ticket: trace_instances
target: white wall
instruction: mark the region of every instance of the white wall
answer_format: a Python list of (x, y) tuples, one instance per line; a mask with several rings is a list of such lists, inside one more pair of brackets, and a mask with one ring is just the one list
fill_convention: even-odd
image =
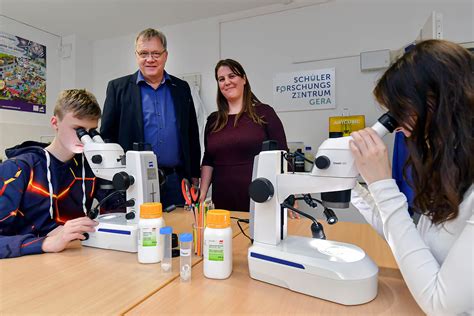
[(83, 88), (92, 91), (93, 87), (93, 61), (92, 42), (79, 37), (75, 35), (70, 35), (62, 38), (61, 45), (62, 48), (60, 54), (60, 66), (61, 76), (60, 90), (78, 88)]
[(131, 73), (136, 71), (137, 67), (135, 62), (134, 45), (135, 34), (130, 34), (122, 37), (93, 42), (95, 43), (92, 44), (93, 66), (92, 78), (93, 86), (92, 91), (98, 99), (100, 105), (103, 106), (108, 81)]
[(58, 47), (59, 47), (59, 37), (44, 32), (0, 16), (0, 29), (4, 32), (31, 40), (46, 46), (47, 61), (46, 106), (47, 114), (16, 111), (0, 109), (0, 158), (5, 158), (4, 149), (20, 143), (26, 140), (34, 140), (38, 141), (47, 139), (41, 136), (53, 135), (49, 126), (49, 122), (54, 105), (55, 100), (60, 90), (60, 63)]
[(74, 88), (83, 88), (92, 91), (93, 89), (93, 47), (92, 42), (77, 36), (75, 36), (75, 48), (72, 52), (76, 54), (76, 82)]
[[(444, 38), (456, 42), (474, 41), (473, 30), (474, 13), (472, 1), (429, 1), (425, 0), (403, 1), (384, 0), (376, 1), (332, 1), (322, 4), (273, 13), (243, 14), (226, 16), (161, 28), (168, 37), (169, 55), (166, 70), (172, 74), (201, 73), (202, 77), (201, 96), (209, 112), (215, 111), (216, 85), (213, 72), (218, 58), (233, 58), (241, 62), (246, 70), (254, 92), (262, 101), (272, 104), (272, 80), (275, 73), (336, 67), (336, 91), (337, 109), (279, 113), (289, 141), (302, 141), (316, 148), (327, 136), (329, 116), (340, 115), (344, 107), (349, 108), (351, 114), (365, 114), (367, 125), (373, 123), (382, 112), (375, 103), (371, 93), (375, 82), (382, 72), (359, 72), (359, 52), (382, 49), (397, 49), (413, 41), (433, 10), (443, 14)], [(123, 37), (94, 43), (94, 91), (102, 104), (105, 97), (106, 84), (109, 80), (136, 71), (133, 53), (134, 33)], [(341, 220), (362, 221), (361, 217), (352, 211), (338, 211)], [(387, 141), (390, 147), (393, 141), (388, 136)], [(297, 63), (311, 59), (313, 62)]]

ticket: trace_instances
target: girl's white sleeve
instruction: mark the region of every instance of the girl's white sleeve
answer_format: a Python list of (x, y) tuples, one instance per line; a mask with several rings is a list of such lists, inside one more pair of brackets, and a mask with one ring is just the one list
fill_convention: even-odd
[[(430, 249), (424, 242), (407, 211), (408, 205), (405, 197), (399, 190), (394, 179), (378, 181), (369, 185), (369, 189), (379, 210), (385, 236), (390, 246), (407, 285), (414, 298), (425, 313), (432, 315), (451, 315), (464, 313), (472, 313), (474, 301), (474, 277), (473, 273), (474, 261), (473, 256), (474, 234), (474, 214), (470, 217), (458, 238), (453, 244), (441, 266), (433, 255)], [(467, 198), (467, 207), (473, 208), (473, 197), (471, 193)]]
[(382, 238), (384, 238), (382, 222), (379, 213), (379, 211), (372, 196), (371, 195), (368, 190), (358, 183), (351, 191), (351, 202), (359, 211), (363, 216), (368, 223), (375, 229)]

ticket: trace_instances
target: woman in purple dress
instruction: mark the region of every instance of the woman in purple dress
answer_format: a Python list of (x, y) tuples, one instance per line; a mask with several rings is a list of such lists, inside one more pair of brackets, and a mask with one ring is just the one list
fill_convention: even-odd
[(218, 85), (217, 100), (218, 111), (214, 112), (208, 117), (205, 132), (205, 151), (201, 169), (201, 200), (205, 199), (210, 185), (213, 184), (212, 199), (216, 207), (233, 211), (249, 211), (250, 198), (248, 192), (248, 188), (251, 182), (254, 157), (260, 152), (264, 140), (277, 140), (278, 149), (287, 150), (287, 144), (283, 125), (272, 107), (261, 103), (252, 92), (249, 81), (243, 68), (236, 60), (226, 59), (218, 62), (215, 68), (215, 76)]

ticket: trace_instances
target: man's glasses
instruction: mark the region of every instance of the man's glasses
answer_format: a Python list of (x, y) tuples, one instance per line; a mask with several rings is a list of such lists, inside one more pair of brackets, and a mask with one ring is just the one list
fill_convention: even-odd
[(164, 50), (160, 52), (154, 51), (153, 52), (141, 51), (140, 52), (136, 51), (136, 53), (141, 59), (145, 59), (151, 57), (156, 60), (157, 59), (159, 59), (166, 51), (166, 49), (164, 49)]

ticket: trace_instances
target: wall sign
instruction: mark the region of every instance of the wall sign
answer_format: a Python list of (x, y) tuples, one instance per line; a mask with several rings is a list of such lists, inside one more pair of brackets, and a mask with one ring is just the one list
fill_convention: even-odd
[(276, 111), (288, 111), (311, 110), (328, 109), (336, 107), (335, 89), (335, 68), (276, 74), (273, 81), (273, 85), (274, 107)]

